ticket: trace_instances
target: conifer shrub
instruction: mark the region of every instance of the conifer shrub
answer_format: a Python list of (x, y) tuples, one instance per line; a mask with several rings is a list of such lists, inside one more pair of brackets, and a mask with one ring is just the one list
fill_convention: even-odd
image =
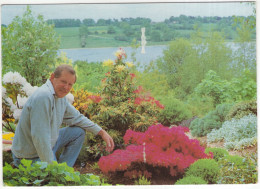
[(228, 151), (222, 148), (206, 148), (205, 150), (205, 154), (206, 153), (212, 152), (213, 154), (214, 161), (215, 159), (217, 162), (221, 159), (229, 155)]
[(208, 184), (203, 178), (194, 176), (187, 176), (183, 177), (184, 178), (178, 180), (175, 184), (176, 185), (189, 185), (204, 184)]
[(215, 110), (211, 111), (205, 116), (202, 118), (198, 118), (192, 121), (190, 126), (191, 134), (194, 136), (199, 136), (197, 137), (205, 136), (209, 133), (214, 129), (219, 129), (222, 125), (226, 118), (225, 118), (227, 114), (232, 106), (232, 104), (221, 104), (217, 106)]
[(162, 100), (162, 103), (165, 104), (165, 108), (161, 111), (159, 118), (159, 122), (164, 125), (166, 126), (170, 126), (171, 124), (178, 125), (184, 120), (188, 119), (192, 117), (192, 113), (189, 109), (188, 105), (185, 104), (181, 101), (175, 98), (171, 97), (170, 98), (166, 98)]
[(217, 183), (218, 177), (220, 173), (220, 168), (217, 162), (213, 159), (199, 159), (201, 160), (197, 160), (195, 163), (191, 164), (185, 174), (187, 176), (191, 176), (200, 177), (202, 178), (210, 184), (214, 184)]
[(228, 113), (226, 120), (231, 120), (232, 118), (239, 119), (245, 116), (250, 114), (257, 115), (257, 104), (256, 100), (252, 100), (250, 101), (246, 101), (240, 102), (236, 104), (232, 107)]
[(244, 166), (246, 163), (245, 159), (246, 161), (246, 159), (240, 156), (236, 155), (229, 155), (227, 156), (226, 156), (224, 161), (226, 161), (232, 164), (239, 166)]

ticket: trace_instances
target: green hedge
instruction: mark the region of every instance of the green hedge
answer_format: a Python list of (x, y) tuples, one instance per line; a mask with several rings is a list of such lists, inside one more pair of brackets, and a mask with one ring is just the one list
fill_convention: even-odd
[(209, 184), (213, 184), (217, 182), (219, 174), (220, 174), (220, 167), (219, 167), (217, 162), (213, 159), (202, 159), (198, 160), (190, 166), (185, 174), (187, 176), (191, 176), (200, 177), (204, 180), (208, 182)]
[(165, 108), (161, 111), (159, 118), (159, 122), (166, 126), (169, 126), (173, 124), (178, 125), (184, 120), (186, 120), (192, 117), (192, 113), (188, 105), (183, 103), (183, 102), (173, 97), (169, 97), (162, 100), (161, 103), (164, 104)]

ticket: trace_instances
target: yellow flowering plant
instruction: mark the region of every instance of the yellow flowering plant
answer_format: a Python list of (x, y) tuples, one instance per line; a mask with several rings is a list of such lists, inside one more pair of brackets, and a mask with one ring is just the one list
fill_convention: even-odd
[(14, 133), (4, 133), (3, 132), (2, 137), (3, 140), (12, 141), (14, 136)]
[[(90, 118), (92, 117), (92, 114), (96, 113), (93, 111), (97, 108), (95, 108), (100, 101), (101, 99), (100, 95), (89, 92), (83, 89), (77, 90), (76, 92), (73, 88), (71, 91), (72, 95), (73, 93), (74, 99), (73, 106), (81, 113), (86, 116)], [(92, 111), (92, 112), (90, 111), (91, 109)]]
[(101, 97), (102, 99), (94, 111), (89, 109), (89, 111), (93, 112), (92, 120), (98, 123), (104, 127), (108, 130), (113, 130), (119, 132), (118, 141), (122, 141), (122, 137), (125, 133), (127, 129), (131, 129), (137, 131), (145, 131), (147, 127), (157, 122), (157, 118), (156, 115), (158, 115), (163, 106), (146, 92), (142, 87), (137, 87), (136, 85), (135, 74), (131, 73), (131, 71), (134, 66), (133, 62), (126, 61), (127, 55), (123, 49), (120, 49), (115, 53), (116, 59), (112, 64), (107, 62), (113, 62), (111, 61), (104, 61), (103, 65), (109, 67), (109, 71), (105, 74), (105, 78), (102, 80), (101, 93)]

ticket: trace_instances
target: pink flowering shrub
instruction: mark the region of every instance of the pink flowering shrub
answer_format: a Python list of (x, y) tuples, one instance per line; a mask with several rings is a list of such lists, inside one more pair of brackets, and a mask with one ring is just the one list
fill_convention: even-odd
[(160, 124), (151, 126), (144, 132), (136, 132), (128, 129), (124, 137), (124, 141), (127, 146), (125, 150), (116, 150), (110, 155), (101, 157), (98, 163), (101, 170), (105, 173), (111, 172), (124, 171), (124, 175), (128, 176), (132, 174), (134, 170), (142, 170), (147, 175), (151, 174), (142, 168), (144, 164), (148, 169), (149, 167), (156, 168), (167, 168), (171, 176), (176, 176), (179, 174), (183, 174), (188, 167), (198, 159), (209, 158), (213, 158), (213, 154), (205, 154), (205, 149), (200, 145), (198, 140), (194, 139), (191, 139), (184, 133), (190, 130), (186, 127), (181, 126), (169, 128)]

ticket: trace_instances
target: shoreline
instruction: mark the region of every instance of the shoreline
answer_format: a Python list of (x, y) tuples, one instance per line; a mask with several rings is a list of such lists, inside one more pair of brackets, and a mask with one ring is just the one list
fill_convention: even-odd
[[(109, 48), (133, 48), (130, 46), (116, 46), (118, 47), (114, 46), (115, 47), (111, 46), (109, 47), (95, 47), (81, 48), (68, 48), (58, 49), (61, 50), (71, 50), (86, 49), (94, 49)], [(166, 46), (170, 44), (165, 44), (163, 45), (147, 45), (144, 47), (148, 47), (161, 46)], [(141, 48), (141, 44), (140, 46), (136, 49)]]
[[(99, 49), (104, 48), (102, 49), (107, 48), (119, 48), (117, 49), (122, 48), (134, 48), (130, 46), (109, 46), (107, 47), (94, 47), (80, 48), (81, 47), (77, 48), (61, 48), (58, 50), (74, 50), (89, 49)], [(151, 47), (162, 46), (166, 46), (170, 45), (170, 43), (168, 44), (164, 44), (158, 45), (160, 44), (156, 45), (147, 45), (144, 47)], [(234, 41), (227, 41), (224, 43), (238, 43), (240, 42)], [(251, 44), (253, 42), (256, 43), (256, 41), (250, 41)], [(141, 44), (137, 49), (142, 47)]]

